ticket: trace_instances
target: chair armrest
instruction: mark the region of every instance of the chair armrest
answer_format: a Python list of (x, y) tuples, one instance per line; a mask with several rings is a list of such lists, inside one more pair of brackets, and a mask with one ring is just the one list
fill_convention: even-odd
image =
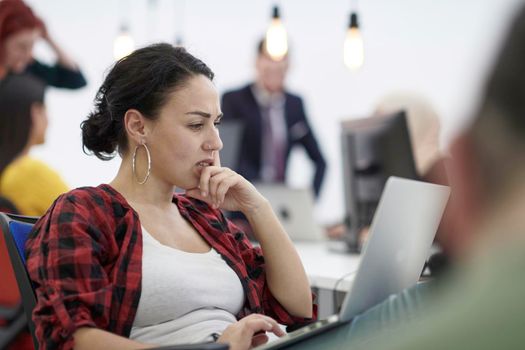
[(0, 319), (7, 321), (8, 324), (12, 321), (17, 318), (17, 316), (23, 312), (22, 305), (20, 304), (15, 306), (10, 307), (4, 306), (0, 306)]
[(22, 312), (6, 326), (4, 327), (0, 327), (0, 349), (6, 349), (11, 342), (27, 328), (27, 324), (25, 316), (23, 312)]

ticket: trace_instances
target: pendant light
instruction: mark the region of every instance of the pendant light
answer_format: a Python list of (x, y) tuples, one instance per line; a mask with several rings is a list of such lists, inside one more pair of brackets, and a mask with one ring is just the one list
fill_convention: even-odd
[(135, 44), (133, 39), (129, 32), (128, 28), (124, 23), (120, 28), (119, 34), (117, 36), (114, 41), (113, 50), (114, 59), (118, 60), (130, 54), (134, 50)]
[(121, 24), (117, 35), (114, 40), (113, 45), (113, 55), (115, 60), (119, 60), (124, 57), (130, 54), (134, 50), (135, 46), (134, 40), (130, 33), (129, 28), (127, 24), (130, 17), (130, 5), (127, 0), (119, 0), (118, 5), (118, 12), (121, 16), (120, 21)]
[(185, 44), (185, 38), (184, 34), (185, 24), (186, 2), (185, 0), (179, 0), (177, 1), (173, 1), (174, 10), (173, 23), (174, 27), (173, 31), (175, 34), (173, 42), (175, 46), (179, 47), (183, 47)]
[(358, 17), (356, 12), (351, 12), (350, 19), (344, 44), (343, 56), (345, 65), (352, 70), (358, 70), (363, 65), (364, 61), (364, 50), (362, 36), (359, 28)]
[(282, 60), (286, 55), (288, 51), (288, 45), (287, 34), (283, 24), (282, 23), (278, 6), (273, 6), (272, 17), (271, 23), (266, 33), (265, 42), (266, 46), (266, 50), (270, 56), (274, 60)]

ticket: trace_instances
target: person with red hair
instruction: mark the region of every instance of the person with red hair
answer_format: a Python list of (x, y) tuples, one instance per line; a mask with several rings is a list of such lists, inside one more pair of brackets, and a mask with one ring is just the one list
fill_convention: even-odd
[[(21, 0), (1, 0), (0, 5), (0, 80), (4, 79), (8, 74), (27, 72), (39, 78), (49, 85), (61, 88), (77, 89), (86, 85), (86, 81), (78, 66), (56, 43), (49, 35), (43, 21)], [(33, 58), (33, 46), (39, 38), (44, 39), (54, 52), (57, 58), (56, 64), (51, 66), (44, 64)]]

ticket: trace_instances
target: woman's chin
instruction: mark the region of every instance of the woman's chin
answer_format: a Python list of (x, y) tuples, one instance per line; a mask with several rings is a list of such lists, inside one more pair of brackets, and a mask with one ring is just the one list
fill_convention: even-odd
[(185, 191), (198, 188), (199, 184), (199, 179), (192, 179), (184, 183), (180, 183), (175, 185), (175, 186), (178, 190)]

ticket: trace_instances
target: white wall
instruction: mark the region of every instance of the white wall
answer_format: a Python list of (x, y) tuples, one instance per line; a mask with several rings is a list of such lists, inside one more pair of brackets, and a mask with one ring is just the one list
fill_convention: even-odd
[[(520, 0), (371, 0), (358, 2), (359, 12), (365, 43), (365, 66), (357, 73), (350, 73), (342, 63), (342, 48), (351, 2), (347, 0), (278, 0), (292, 43), (292, 68), (288, 81), (289, 89), (304, 96), (309, 117), (328, 161), (328, 171), (317, 210), (317, 216), (322, 223), (341, 219), (343, 208), (339, 123), (344, 118), (366, 116), (380, 97), (394, 90), (410, 90), (424, 95), (433, 103), (440, 115), (444, 130), (443, 147), (467, 120), (476, 101), (485, 73), (493, 58), (513, 12)], [(267, 26), (273, 1), (261, 0), (127, 0), (101, 0), (79, 1), (57, 0), (27, 0), (45, 21), (52, 36), (78, 60), (90, 83), (83, 90), (74, 92), (53, 89), (48, 93), (47, 102), (51, 121), (47, 144), (34, 151), (35, 155), (47, 161), (60, 172), (71, 186), (94, 185), (112, 180), (119, 163), (117, 159), (106, 163), (82, 153), (79, 124), (90, 110), (95, 93), (112, 61), (112, 44), (122, 18), (127, 19), (137, 43), (141, 46), (156, 41), (174, 41), (176, 32), (183, 32), (184, 40), (190, 51), (205, 61), (216, 72), (216, 85), (221, 92), (247, 82), (252, 78), (255, 44)], [(303, 152), (294, 152), (289, 175), (293, 186), (308, 186), (312, 170)], [(40, 43), (35, 51), (38, 57), (48, 59), (53, 58), (46, 46)]]

